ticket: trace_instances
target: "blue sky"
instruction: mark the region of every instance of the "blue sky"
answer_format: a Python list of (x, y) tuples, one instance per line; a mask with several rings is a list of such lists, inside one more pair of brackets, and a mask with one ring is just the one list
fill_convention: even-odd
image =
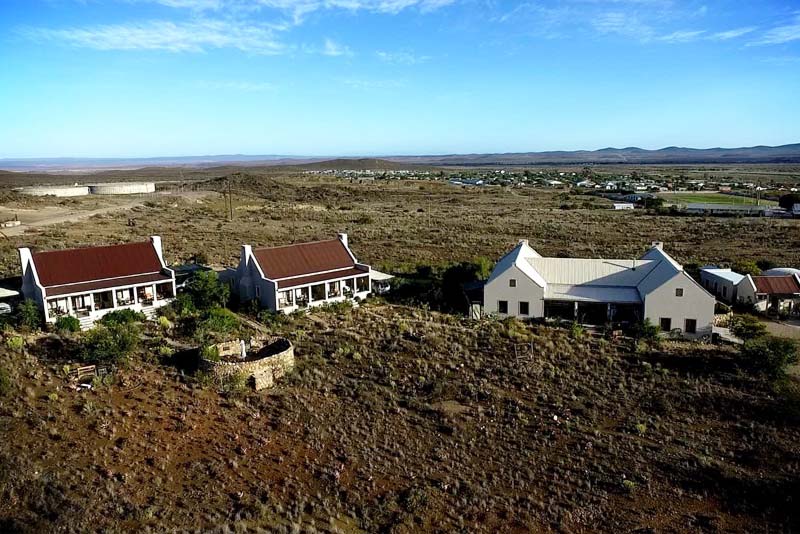
[(368, 155), (508, 152), (634, 146), (657, 148), (671, 145), (709, 147), (800, 142), (800, 6), (795, 1), (549, 0), (523, 2), (474, 0), (2, 0), (0, 8), (0, 157), (126, 157), (225, 154)]

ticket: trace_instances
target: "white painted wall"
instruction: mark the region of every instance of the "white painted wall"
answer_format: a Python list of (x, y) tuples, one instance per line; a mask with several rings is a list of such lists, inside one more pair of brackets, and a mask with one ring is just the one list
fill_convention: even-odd
[[(695, 319), (697, 323), (697, 332), (693, 335), (684, 333), (685, 337), (694, 338), (711, 334), (714, 317), (715, 297), (702, 289), (686, 272), (680, 271), (645, 296), (644, 303), (645, 318), (649, 319), (654, 325), (660, 325), (660, 318), (670, 318), (672, 322), (672, 329), (677, 328), (684, 332), (685, 319)], [(679, 288), (683, 288), (683, 297), (677, 297), (675, 291)]]
[[(544, 316), (544, 289), (533, 281), (515, 265), (511, 264), (503, 271), (494, 273), (484, 288), (484, 314), (498, 314), (498, 301), (503, 300), (508, 301), (508, 315), (523, 318), (536, 318)], [(526, 316), (519, 315), (519, 301), (528, 301), (530, 314)], [(510, 287), (509, 280), (516, 279), (516, 287)]]
[(727, 279), (706, 271), (700, 270), (701, 284), (711, 293), (715, 295), (719, 299), (731, 303), (736, 302), (737, 296), (737, 286), (738, 285)]

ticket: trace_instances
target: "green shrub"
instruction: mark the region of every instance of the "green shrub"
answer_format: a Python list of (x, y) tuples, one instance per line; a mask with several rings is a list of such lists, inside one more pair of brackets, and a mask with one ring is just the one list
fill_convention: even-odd
[(236, 395), (234, 396), (242, 395), (247, 391), (247, 376), (243, 373), (231, 373), (233, 374), (226, 375), (219, 380), (221, 392), (231, 395)]
[(735, 272), (745, 275), (749, 274), (753, 276), (761, 275), (761, 270), (755, 261), (751, 260), (742, 260), (734, 263), (731, 268)]
[(217, 334), (228, 334), (236, 332), (240, 326), (240, 321), (236, 314), (225, 308), (217, 307), (211, 309), (199, 323), (197, 330), (200, 335), (208, 335), (213, 336)]
[(741, 315), (735, 315), (730, 322), (730, 330), (733, 335), (745, 341), (758, 338), (766, 334), (766, 325), (760, 321), (758, 317), (752, 315), (745, 314)]
[(162, 331), (167, 332), (171, 330), (174, 326), (173, 324), (167, 317), (163, 316), (159, 316), (158, 319), (158, 324), (160, 328)]
[(798, 362), (798, 346), (796, 341), (792, 339), (769, 335), (764, 335), (757, 338), (748, 340), (742, 345), (740, 356), (743, 363), (754, 372), (773, 378), (779, 378), (785, 375), (788, 366)]
[(572, 338), (577, 340), (583, 338), (585, 331), (584, 327), (576, 321), (571, 324), (570, 330), (570, 334)]
[(286, 314), (279, 312), (275, 312), (268, 310), (263, 310), (258, 314), (258, 318), (259, 322), (270, 328), (276, 328), (289, 322), (289, 318)]
[(12, 385), (11, 379), (8, 372), (4, 367), (0, 367), (0, 397), (6, 396), (10, 393)]
[(646, 319), (642, 322), (636, 324), (633, 328), (632, 334), (635, 340), (641, 340), (649, 344), (655, 344), (659, 341), (660, 327), (651, 323), (650, 319)]
[(121, 324), (113, 323), (106, 325), (100, 325), (84, 334), (82, 342), (82, 356), (85, 361), (95, 363), (117, 363), (123, 361), (138, 347), (140, 333), (136, 324)]
[(37, 330), (41, 327), (43, 320), (43, 316), (42, 312), (36, 303), (32, 299), (27, 299), (17, 307), (16, 322), (18, 327), (30, 330)]
[(135, 311), (131, 309), (123, 309), (110, 312), (102, 317), (99, 322), (104, 325), (110, 325), (114, 324), (123, 325), (127, 325), (133, 323), (143, 323), (146, 319), (144, 313)]
[(220, 361), (220, 356), (218, 347), (215, 345), (208, 345), (202, 347), (200, 351), (200, 356), (204, 359), (209, 361), (216, 362)]
[(56, 329), (60, 332), (74, 333), (80, 331), (80, 321), (76, 317), (70, 316), (65, 315), (58, 318), (55, 324)]
[(230, 295), (230, 287), (226, 284), (220, 282), (217, 273), (213, 271), (203, 271), (195, 274), (188, 285), (188, 294), (190, 295), (194, 305), (198, 310), (203, 311), (216, 307), (220, 307), (224, 306), (228, 303)]
[(168, 308), (174, 309), (175, 313), (178, 317), (184, 317), (191, 316), (197, 313), (197, 309), (192, 298), (192, 296), (186, 293), (180, 293)]
[(12, 336), (6, 339), (6, 346), (11, 350), (19, 352), (23, 350), (25, 343), (23, 337), (19, 336)]

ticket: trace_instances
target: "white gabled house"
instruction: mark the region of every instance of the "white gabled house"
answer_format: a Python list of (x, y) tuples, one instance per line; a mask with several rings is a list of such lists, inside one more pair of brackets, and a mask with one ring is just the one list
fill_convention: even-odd
[(607, 259), (544, 258), (531, 248), (526, 240), (522, 240), (513, 250), (500, 259), (484, 287), (484, 314), (524, 318), (561, 318), (591, 325), (618, 324), (630, 324), (648, 319), (666, 332), (679, 330), (683, 336), (692, 338), (710, 335), (713, 327), (715, 298), (683, 270), (682, 266), (664, 252), (662, 244), (657, 242), (639, 259), (629, 260)]
[(22, 271), (22, 291), (24, 298), (33, 300), (43, 310), (46, 323), (54, 323), (62, 314), (78, 317), (82, 328), (89, 328), (101, 317), (115, 310), (128, 309), (142, 312), (149, 318), (154, 318), (156, 309), (171, 302), (175, 296), (175, 274), (164, 262), (160, 236), (151, 236), (148, 241), (116, 245), (34, 252), (27, 248), (19, 248)]
[(336, 302), (366, 298), (371, 292), (371, 266), (358, 262), (349, 247), (347, 234), (341, 233), (336, 239), (266, 248), (254, 248), (250, 245), (242, 245), (240, 261), (235, 276), (234, 289), (242, 302), (257, 301), (262, 308), (287, 313), (303, 308)]
[(719, 299), (730, 304), (736, 303), (738, 299), (737, 290), (740, 283), (746, 276), (735, 272), (728, 268), (720, 268), (708, 266), (701, 269), (700, 272), (701, 283), (709, 292), (713, 294)]

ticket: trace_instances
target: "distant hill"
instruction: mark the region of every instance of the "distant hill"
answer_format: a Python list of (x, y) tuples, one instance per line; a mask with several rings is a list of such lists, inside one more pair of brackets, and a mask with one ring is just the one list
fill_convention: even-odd
[(679, 147), (668, 147), (657, 150), (648, 150), (635, 147), (619, 148), (608, 148), (592, 151), (556, 151), (544, 152), (448, 155), (389, 157), (390, 161), (435, 165), (526, 165), (549, 164), (724, 164), (747, 163), (775, 164), (780, 163), (800, 163), (800, 143), (773, 147), (762, 146), (739, 148), (721, 148), (699, 149)]
[(535, 165), (624, 164), (727, 164), (754, 163), (762, 164), (800, 163), (800, 143), (772, 147), (768, 146), (699, 149), (679, 147), (668, 147), (657, 150), (648, 150), (635, 147), (619, 148), (607, 148), (591, 151), (586, 150), (512, 153), (428, 155), (388, 156), (380, 158), (333, 158), (305, 156), (259, 155), (234, 155), (143, 158), (55, 158), (33, 159), (0, 159), (0, 169), (19, 172), (64, 173), (89, 173), (114, 169), (126, 170), (153, 167), (207, 168), (224, 166), (271, 167), (301, 167), (311, 169), (402, 169), (412, 165), (445, 166)]

